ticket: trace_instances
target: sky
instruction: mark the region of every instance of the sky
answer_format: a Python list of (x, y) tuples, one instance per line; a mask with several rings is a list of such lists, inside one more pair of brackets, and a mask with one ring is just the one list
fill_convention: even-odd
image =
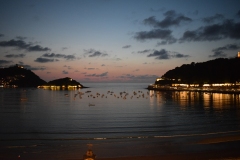
[(135, 82), (154, 83), (155, 79), (162, 76), (169, 70), (179, 67), (184, 64), (203, 62), (218, 58), (229, 58), (236, 57), (237, 53), (240, 49), (240, 0), (33, 0), (0, 0), (0, 68), (7, 67), (18, 64), (32, 71), (42, 79), (48, 82), (55, 79), (69, 77), (81, 83), (92, 82)]

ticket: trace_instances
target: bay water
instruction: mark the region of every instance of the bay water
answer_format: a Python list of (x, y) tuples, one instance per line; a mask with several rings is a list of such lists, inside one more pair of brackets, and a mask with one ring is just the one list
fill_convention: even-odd
[[(83, 86), (91, 87), (77, 90), (52, 90), (21, 88), (0, 88), (0, 145), (1, 149), (0, 154), (0, 159), (13, 159), (18, 156), (25, 157), (25, 159), (51, 157), (51, 159), (60, 159), (64, 157), (81, 158), (88, 147), (87, 145), (91, 144), (93, 151), (100, 157), (136, 156), (141, 155), (160, 154), (164, 152), (172, 152), (185, 150), (181, 146), (186, 146), (186, 144), (196, 144), (202, 140), (208, 138), (232, 136), (240, 135), (240, 94), (234, 94), (209, 93), (199, 92), (186, 92), (188, 91), (176, 92), (150, 91), (145, 88), (149, 85), (145, 83), (87, 83)], [(203, 147), (209, 149), (214, 149), (214, 146)]]

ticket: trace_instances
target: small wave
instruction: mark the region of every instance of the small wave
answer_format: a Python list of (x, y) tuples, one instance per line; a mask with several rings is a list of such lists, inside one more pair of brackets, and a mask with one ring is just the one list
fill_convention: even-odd
[[(30, 141), (37, 140), (54, 141), (59, 141), (57, 140), (65, 141), (82, 140), (101, 140), (118, 139), (145, 139), (162, 138), (169, 138), (186, 137), (202, 136), (215, 135), (220, 135), (233, 134), (240, 133), (240, 130), (236, 130), (236, 131), (215, 132), (203, 133), (191, 134), (187, 134), (169, 135), (155, 135), (151, 136), (145, 135), (138, 136), (140, 135), (134, 136), (130, 136), (128, 135), (124, 136), (100, 137), (83, 137), (65, 138), (61, 137), (55, 138), (54, 137), (50, 138), (8, 138), (0, 139), (0, 141)], [(22, 146), (17, 146), (20, 147), (24, 147)], [(61, 135), (63, 134), (58, 134)], [(58, 135), (57, 133), (56, 135)], [(71, 135), (70, 133), (69, 135)]]

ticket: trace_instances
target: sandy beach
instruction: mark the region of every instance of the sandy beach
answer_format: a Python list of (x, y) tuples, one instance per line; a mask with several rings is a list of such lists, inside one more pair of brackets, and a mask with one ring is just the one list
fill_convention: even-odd
[[(146, 140), (135, 140), (128, 142), (119, 142), (115, 141), (107, 142), (99, 142), (91, 147), (95, 155), (96, 153), (96, 160), (240, 160), (240, 154), (239, 150), (240, 142), (240, 135), (236, 134), (233, 135), (209, 136), (185, 138), (178, 137), (175, 139), (171, 138), (163, 141), (158, 139)], [(47, 159), (56, 160), (54, 159), (67, 160), (83, 160), (83, 156), (87, 150), (87, 145), (77, 145), (76, 146), (77, 142), (73, 141), (72, 142), (60, 143), (63, 145), (49, 146), (44, 146), (42, 149), (41, 146), (32, 147), (32, 149), (29, 147), (3, 148), (0, 155), (0, 159), (10, 160), (15, 159), (31, 160), (32, 159), (38, 160)], [(180, 143), (172, 143), (175, 141), (180, 141)], [(30, 149), (32, 150), (30, 153)]]

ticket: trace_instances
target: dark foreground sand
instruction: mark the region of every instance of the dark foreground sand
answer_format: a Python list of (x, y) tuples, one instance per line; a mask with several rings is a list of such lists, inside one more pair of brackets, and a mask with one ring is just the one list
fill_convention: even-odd
[[(238, 132), (237, 133), (229, 135), (224, 134), (216, 135), (184, 137), (151, 139), (140, 139), (142, 140), (134, 139), (126, 142), (116, 140), (106, 141), (107, 140), (100, 141), (96, 141), (92, 148), (97, 157), (96, 160), (240, 160), (240, 136)], [(0, 159), (7, 160), (17, 159), (28, 160), (40, 160), (44, 159), (51, 160), (83, 160), (83, 156), (87, 150), (86, 144), (78, 144), (82, 142), (75, 141), (57, 142), (55, 144), (44, 142), (45, 146), (31, 144), (22, 146), (21, 141), (15, 147), (16, 143), (15, 141), (13, 146), (7, 141), (0, 141)]]
[(202, 139), (197, 141), (193, 145), (189, 145), (183, 146), (187, 148), (183, 150), (175, 150), (173, 153), (169, 152), (164, 152), (157, 155), (139, 156), (125, 156), (117, 157), (105, 158), (97, 157), (96, 160), (240, 160), (240, 135), (233, 135), (229, 136), (225, 136), (206, 138), (206, 137)]
[(166, 155), (150, 156), (145, 156), (129, 157), (125, 157), (107, 158), (98, 158), (95, 160), (240, 160), (240, 150), (236, 151), (231, 151), (221, 150), (223, 151), (219, 151), (211, 152), (212, 151), (207, 152), (189, 153), (179, 154), (175, 154), (169, 155), (171, 154)]

